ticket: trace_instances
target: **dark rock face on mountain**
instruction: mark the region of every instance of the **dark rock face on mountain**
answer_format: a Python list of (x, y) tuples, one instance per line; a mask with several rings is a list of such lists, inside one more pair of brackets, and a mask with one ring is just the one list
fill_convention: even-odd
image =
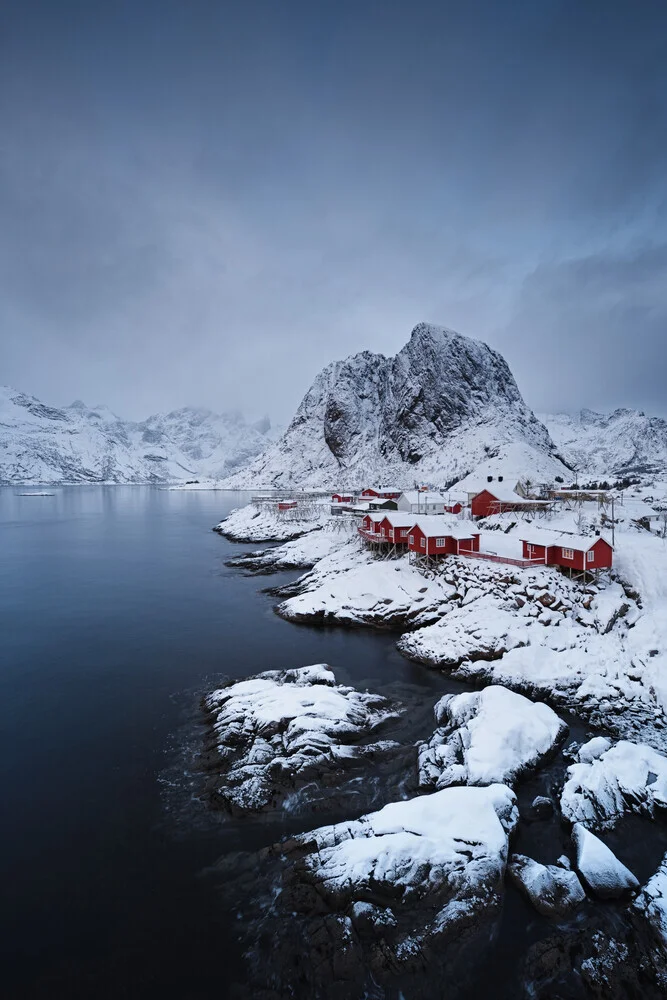
[(512, 466), (513, 454), (518, 467), (527, 465), (538, 476), (549, 476), (563, 471), (548, 432), (525, 404), (505, 359), (486, 345), (441, 327), (421, 324), (414, 329), (408, 343), (393, 359), (367, 352), (328, 365), (315, 380), (283, 437), (254, 462), (227, 481), (231, 487), (252, 484), (322, 486), (373, 479), (407, 485), (417, 480), (452, 481), (463, 477), (481, 464), (501, 457)]

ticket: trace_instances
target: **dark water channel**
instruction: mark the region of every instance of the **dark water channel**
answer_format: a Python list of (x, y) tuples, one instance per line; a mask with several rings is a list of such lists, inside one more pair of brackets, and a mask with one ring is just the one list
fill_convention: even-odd
[[(270, 821), (234, 823), (208, 814), (192, 799), (189, 754), (200, 745), (199, 696), (224, 676), (242, 677), (264, 670), (328, 661), (342, 681), (405, 697), (414, 705), (414, 719), (425, 718), (437, 697), (464, 686), (399, 657), (392, 636), (374, 632), (296, 627), (276, 618), (261, 587), (291, 577), (251, 578), (224, 566), (224, 560), (250, 546), (235, 546), (209, 530), (230, 509), (246, 500), (243, 494), (162, 491), (145, 487), (55, 489), (53, 497), (18, 497), (16, 488), (0, 488), (0, 760), (2, 796), (1, 895), (2, 995), (12, 998), (224, 998), (244, 974), (235, 916), (214, 863), (227, 852), (256, 850), (286, 833), (344, 818), (326, 809), (311, 821), (289, 814)], [(510, 888), (497, 938), (480, 958), (470, 996), (515, 997), (521, 957), (530, 941), (550, 932), (544, 921)], [(642, 880), (656, 868), (664, 849), (662, 831), (640, 824), (607, 840)], [(522, 826), (517, 849), (553, 863), (567, 845), (567, 835), (555, 822)], [(560, 758), (520, 789), (526, 801), (557, 783), (565, 763)], [(587, 730), (574, 724), (573, 738), (583, 739)], [(448, 996), (442, 984), (434, 984), (433, 996)]]

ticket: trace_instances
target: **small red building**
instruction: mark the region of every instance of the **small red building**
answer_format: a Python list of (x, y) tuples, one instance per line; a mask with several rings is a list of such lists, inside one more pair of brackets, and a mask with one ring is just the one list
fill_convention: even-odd
[(297, 508), (297, 500), (285, 500), (278, 502), (278, 510), (283, 511)]
[(378, 498), (394, 500), (398, 499), (403, 491), (394, 488), (368, 487), (361, 491), (361, 496), (367, 498)]
[(380, 529), (385, 536), (393, 543), (398, 546), (408, 546), (408, 535), (415, 521), (414, 515), (407, 514), (402, 512), (392, 512), (385, 515), (383, 519), (380, 523)]
[(331, 499), (333, 503), (341, 503), (348, 504), (352, 503), (354, 498), (352, 494), (340, 493), (333, 493)]
[(476, 530), (465, 524), (454, 524), (436, 515), (419, 519), (408, 532), (408, 549), (420, 555), (439, 556), (469, 552), (479, 552), (480, 536)]
[(372, 531), (379, 534), (379, 525), (382, 520), (384, 515), (379, 512), (369, 512), (362, 517), (361, 526), (364, 531)]
[(602, 537), (587, 537), (536, 531), (522, 537), (523, 553), (524, 558), (542, 562), (547, 565), (558, 566), (579, 572), (592, 572), (613, 567), (613, 547)]
[(471, 513), (474, 518), (483, 518), (495, 514), (516, 511), (536, 511), (543, 510), (552, 506), (550, 501), (535, 500), (523, 497), (510, 489), (494, 486), (493, 489), (484, 489), (474, 496), (471, 501)]
[(458, 514), (462, 511), (463, 507), (459, 501), (454, 503), (445, 505), (445, 512), (452, 514)]

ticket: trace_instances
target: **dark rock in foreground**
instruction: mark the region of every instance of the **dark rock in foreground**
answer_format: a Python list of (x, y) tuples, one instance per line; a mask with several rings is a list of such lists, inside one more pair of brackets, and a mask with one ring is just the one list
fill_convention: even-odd
[[(457, 995), (461, 977), (471, 974), (473, 950), (486, 942), (500, 911), (509, 837), (518, 820), (515, 795), (507, 786), (497, 784), (486, 787), (457, 787), (389, 805), (358, 820), (334, 824), (289, 839), (246, 861), (247, 884), (237, 859), (226, 860), (226, 878), (236, 879), (242, 922), (248, 921), (250, 981), (240, 995), (257, 997), (344, 998), (371, 995), (397, 995), (409, 981), (409, 997), (430, 997), (442, 973), (453, 977), (448, 997)], [(265, 900), (253, 899), (251, 886), (256, 883), (258, 867), (274, 864), (272, 883)]]
[(287, 796), (311, 782), (339, 784), (345, 775), (362, 764), (377, 763), (387, 757), (405, 751), (395, 743), (387, 740), (372, 742), (382, 724), (398, 717), (401, 711), (384, 697), (336, 684), (333, 672), (324, 664), (284, 671), (269, 671), (222, 687), (206, 697), (204, 704), (212, 729), (212, 737), (202, 760), (203, 768), (209, 775), (204, 796), (211, 805), (239, 815), (279, 807)]

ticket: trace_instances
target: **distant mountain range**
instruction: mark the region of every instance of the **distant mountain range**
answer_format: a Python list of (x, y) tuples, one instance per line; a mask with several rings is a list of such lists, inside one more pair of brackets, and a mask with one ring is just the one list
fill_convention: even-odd
[(21, 483), (147, 483), (181, 481), (199, 477), (220, 479), (264, 450), (272, 438), (270, 423), (266, 420), (257, 425), (248, 425), (238, 413), (217, 414), (205, 409), (186, 408), (152, 416), (141, 422), (123, 421), (105, 406), (89, 407), (79, 401), (63, 408), (48, 407), (36, 398), (6, 387), (0, 387), (0, 484)]
[(566, 482), (637, 475), (643, 478), (667, 475), (667, 421), (625, 408), (605, 416), (586, 409), (574, 416), (563, 414), (536, 416), (525, 403), (505, 359), (486, 345), (439, 326), (418, 324), (403, 349), (392, 359), (366, 351), (326, 366), (311, 385), (286, 431), (279, 438), (267, 420), (249, 425), (240, 415), (187, 407), (138, 422), (123, 421), (104, 406), (90, 408), (79, 401), (59, 410), (7, 387), (0, 388), (0, 483), (159, 483), (211, 477), (227, 488), (277, 487), (281, 489), (347, 487), (373, 482), (406, 487), (419, 483), (476, 485), (500, 474), (508, 482), (527, 477), (538, 483), (560, 477)]
[(546, 414), (540, 416), (561, 454), (575, 468), (581, 481), (609, 477), (638, 476), (643, 478), (667, 475), (667, 420), (655, 417), (649, 417), (640, 411), (629, 409), (618, 409), (606, 416), (588, 409), (583, 409), (575, 415), (561, 414)]

